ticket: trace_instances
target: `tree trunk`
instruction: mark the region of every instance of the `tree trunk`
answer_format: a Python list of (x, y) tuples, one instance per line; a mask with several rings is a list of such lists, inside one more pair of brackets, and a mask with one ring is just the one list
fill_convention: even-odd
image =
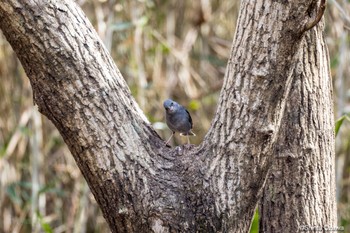
[[(247, 232), (256, 206), (261, 194), (269, 168), (274, 160), (273, 153), (292, 80), (292, 72), (305, 30), (312, 26), (318, 7), (315, 1), (242, 1), (237, 29), (216, 114), (211, 128), (200, 146), (187, 145), (170, 149), (152, 128), (134, 100), (123, 78), (86, 17), (76, 4), (69, 0), (3, 0), (0, 4), (0, 28), (17, 54), (32, 84), (35, 102), (41, 113), (48, 117), (57, 127), (73, 155), (113, 232)], [(333, 140), (333, 136), (318, 141), (333, 156), (333, 146), (328, 147)], [(329, 216), (335, 213), (326, 205), (322, 210)], [(333, 160), (330, 159), (329, 173), (333, 172)], [(327, 122), (334, 116), (328, 115)], [(311, 122), (318, 125), (325, 122)]]
[(260, 228), (262, 232), (280, 232), (281, 228), (285, 232), (295, 232), (301, 230), (320, 230), (324, 233), (328, 229), (335, 229), (337, 221), (336, 216), (335, 184), (334, 129), (333, 113), (332, 108), (333, 104), (331, 88), (332, 82), (329, 69), (328, 51), (322, 35), (323, 26), (318, 26), (304, 35), (302, 42), (302, 48), (298, 54), (297, 62), (294, 67), (292, 86), (287, 102), (286, 111), (283, 118), (275, 154), (276, 158), (270, 170), (259, 209), (261, 213)]

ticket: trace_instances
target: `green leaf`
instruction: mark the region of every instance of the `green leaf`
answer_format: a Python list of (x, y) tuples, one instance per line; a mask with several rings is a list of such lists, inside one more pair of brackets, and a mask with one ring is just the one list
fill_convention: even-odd
[(337, 120), (336, 119), (335, 126), (335, 135), (337, 136), (338, 133), (342, 124), (343, 124), (344, 120), (350, 121), (349, 117), (346, 115), (344, 115), (341, 117)]
[(200, 107), (200, 102), (196, 100), (192, 100), (188, 105), (188, 109), (191, 110), (198, 110)]
[(259, 233), (259, 214), (258, 209), (256, 209), (253, 220), (251, 226), (250, 233)]
[(337, 120), (336, 119), (335, 126), (335, 135), (337, 135), (342, 124), (345, 118), (345, 116), (342, 116), (342, 117)]
[(147, 24), (149, 20), (147, 16), (142, 16), (142, 17), (138, 19), (135, 23), (135, 25), (138, 25), (142, 27), (146, 25), (147, 25)]
[(111, 26), (111, 29), (114, 31), (122, 31), (127, 30), (135, 26), (134, 25), (132, 22), (118, 22), (120, 23), (116, 23)]
[(37, 215), (41, 226), (45, 233), (53, 233), (53, 231), (51, 227), (48, 223), (45, 222), (43, 218), (39, 212), (37, 212)]
[(54, 183), (51, 183), (44, 185), (40, 187), (39, 192), (39, 194), (50, 193), (56, 194), (56, 195), (60, 196), (64, 196), (64, 192), (62, 190), (55, 187)]
[(16, 188), (16, 184), (12, 184), (7, 187), (6, 192), (8, 196), (12, 201), (14, 203), (20, 205), (22, 204), (22, 200), (18, 194), (17, 195)]

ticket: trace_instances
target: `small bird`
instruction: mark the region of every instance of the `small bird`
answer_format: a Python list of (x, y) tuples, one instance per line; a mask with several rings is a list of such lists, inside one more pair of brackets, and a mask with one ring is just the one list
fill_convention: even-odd
[(166, 122), (168, 126), (172, 131), (172, 133), (171, 137), (167, 140), (166, 145), (168, 144), (168, 143), (175, 133), (175, 132), (179, 132), (181, 136), (187, 136), (188, 144), (190, 143), (189, 138), (189, 136), (196, 136), (192, 131), (193, 126), (192, 119), (189, 113), (186, 108), (174, 101), (170, 99), (168, 99), (164, 101), (163, 105), (166, 111)]

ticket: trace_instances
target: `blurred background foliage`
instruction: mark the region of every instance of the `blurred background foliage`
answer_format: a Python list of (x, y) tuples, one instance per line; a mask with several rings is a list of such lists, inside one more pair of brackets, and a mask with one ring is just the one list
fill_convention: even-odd
[[(200, 0), (196, 1), (174, 0), (77, 0), (92, 23), (121, 71), (138, 103), (161, 136), (166, 139), (171, 133), (164, 123), (163, 100), (169, 97), (188, 107), (192, 116), (197, 137), (191, 138), (192, 143), (199, 144), (208, 129), (215, 110), (234, 34), (239, 7), (239, 1)], [(2, 34), (0, 34), (0, 232), (8, 233), (25, 232), (108, 232), (108, 228), (94, 199), (74, 160), (55, 127), (33, 107), (31, 86), (16, 56)], [(325, 38), (329, 47), (332, 75), (333, 79), (335, 108), (334, 116), (337, 121), (336, 155), (337, 175), (337, 194), (339, 218), (339, 225), (345, 226), (345, 232), (350, 232), (350, 125), (347, 115), (350, 111), (349, 99), (350, 95), (350, 42), (350, 1), (330, 0), (327, 5)], [(256, 214), (251, 232), (257, 232), (258, 215)], [(186, 141), (177, 135), (172, 143), (176, 145)]]

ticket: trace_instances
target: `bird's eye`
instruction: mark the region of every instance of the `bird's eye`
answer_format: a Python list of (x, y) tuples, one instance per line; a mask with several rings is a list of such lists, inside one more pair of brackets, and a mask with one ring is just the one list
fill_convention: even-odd
[(173, 103), (171, 103), (170, 106), (173, 106)]

